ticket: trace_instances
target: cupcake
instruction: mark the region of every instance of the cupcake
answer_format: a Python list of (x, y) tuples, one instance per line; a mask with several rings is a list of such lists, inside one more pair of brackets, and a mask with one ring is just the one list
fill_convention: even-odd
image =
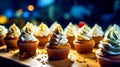
[(4, 46), (5, 44), (4, 38), (5, 38), (8, 31), (4, 26), (0, 25), (0, 46)]
[(68, 56), (68, 55), (70, 48), (70, 44), (66, 42), (68, 41), (66, 37), (63, 33), (63, 31), (60, 25), (59, 24), (53, 32), (51, 36), (50, 35), (50, 40), (49, 41), (46, 45), (46, 47), (45, 45), (48, 55), (48, 59), (51, 60), (62, 60), (67, 58)]
[(92, 52), (92, 51), (95, 44), (94, 40), (92, 38), (92, 34), (90, 33), (90, 29), (91, 30), (89, 26), (85, 25), (83, 27), (79, 29), (78, 33), (76, 34), (74, 42), (73, 42), (76, 50), (77, 50), (78, 53), (83, 53), (81, 54), (88, 53)]
[(14, 50), (18, 49), (18, 47), (17, 42), (21, 33), (20, 34), (20, 29), (14, 24), (10, 26), (6, 37), (5, 38), (5, 42), (8, 50)]
[(73, 42), (75, 38), (76, 31), (74, 26), (70, 21), (69, 25), (65, 28), (65, 34), (68, 40), (68, 43), (72, 46), (70, 47), (74, 49), (74, 45)]
[(31, 23), (27, 23), (21, 30), (21, 34), (19, 38), (19, 39), (18, 43), (17, 41), (19, 49), (20, 53), (19, 53), (21, 58), (26, 58), (36, 55), (36, 50), (38, 46), (39, 41), (34, 37), (34, 29)]
[(95, 44), (95, 48), (99, 48), (98, 47), (99, 42), (103, 39), (103, 34), (104, 34), (101, 27), (97, 24), (96, 23), (92, 29), (91, 30), (93, 40), (94, 38)]
[(99, 48), (96, 52), (96, 55), (98, 60), (101, 67), (120, 67), (120, 29), (118, 25), (114, 24), (112, 28), (111, 28), (106, 32), (103, 40), (101, 42), (100, 40)]
[(38, 26), (38, 30), (35, 34), (36, 37), (39, 41), (39, 46), (45, 46), (45, 45), (48, 41), (50, 31), (49, 30), (49, 29), (46, 24), (42, 23)]

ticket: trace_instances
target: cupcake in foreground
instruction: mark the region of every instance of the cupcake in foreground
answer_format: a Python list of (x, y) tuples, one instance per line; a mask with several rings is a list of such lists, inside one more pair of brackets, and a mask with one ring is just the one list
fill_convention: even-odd
[(47, 25), (43, 23), (42, 23), (38, 26), (38, 30), (35, 34), (36, 37), (39, 41), (39, 46), (45, 46), (46, 43), (48, 43), (49, 33), (50, 33), (49, 29)]
[(38, 42), (39, 42), (34, 36), (34, 30), (33, 26), (29, 23), (27, 23), (21, 30), (21, 34), (19, 38), (18, 45), (20, 53), (20, 57), (23, 58), (31, 57), (32, 56), (36, 55), (36, 50), (38, 46)]
[(68, 40), (68, 43), (72, 46), (70, 47), (74, 49), (74, 46), (73, 41), (75, 40), (75, 36), (76, 32), (74, 25), (72, 23), (68, 23), (70, 24), (65, 28), (65, 34)]
[(0, 46), (4, 46), (5, 44), (4, 38), (5, 38), (8, 31), (4, 26), (0, 25)]
[(101, 42), (100, 40), (99, 48), (101, 48), (97, 50), (96, 53), (97, 58), (101, 66), (102, 67), (120, 67), (120, 29), (118, 25), (114, 24), (113, 27), (108, 30), (105, 34), (105, 36), (103, 40)]
[(103, 34), (104, 34), (101, 27), (99, 25), (95, 24), (93, 28), (91, 30), (93, 40), (94, 38), (95, 43), (95, 47), (98, 48), (99, 41), (100, 42), (103, 38)]
[(69, 43), (66, 42), (68, 41), (66, 37), (63, 33), (63, 31), (61, 27), (61, 26), (58, 25), (54, 31), (53, 32), (51, 36), (50, 35), (50, 40), (49, 41), (46, 45), (46, 48), (48, 55), (49, 60), (62, 60), (67, 58), (69, 53), (70, 48), (71, 48)]
[(92, 52), (93, 48), (95, 44), (94, 40), (92, 38), (92, 34), (90, 32), (90, 27), (86, 25), (85, 25), (81, 28), (80, 29), (76, 35), (75, 38), (74, 42), (73, 42), (76, 50), (77, 50), (78, 53), (88, 53)]
[(18, 47), (17, 42), (21, 33), (20, 34), (20, 29), (14, 24), (10, 26), (6, 37), (5, 38), (5, 42), (8, 50), (14, 50), (18, 49)]

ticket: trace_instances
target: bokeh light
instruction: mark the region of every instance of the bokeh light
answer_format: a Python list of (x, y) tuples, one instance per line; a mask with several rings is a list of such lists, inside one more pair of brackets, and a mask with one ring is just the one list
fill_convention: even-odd
[(13, 16), (13, 10), (11, 9), (7, 9), (4, 13), (4, 15), (8, 18), (14, 17)]
[(76, 5), (78, 6), (73, 6), (71, 9), (71, 14), (74, 18), (79, 19), (83, 19), (85, 15), (86, 16), (90, 16), (91, 12), (90, 14), (90, 10), (89, 10), (85, 7), (81, 5)]
[(38, 0), (38, 6), (40, 7), (44, 7), (49, 5), (55, 2), (55, 0)]
[(4, 24), (7, 23), (7, 19), (8, 20), (5, 16), (1, 15), (0, 16), (0, 24)]
[(22, 17), (21, 16), (23, 12), (22, 8), (21, 10), (20, 8), (17, 12), (16, 10), (16, 15), (14, 16), (18, 17)]
[(27, 9), (30, 11), (33, 11), (34, 10), (34, 6), (32, 5), (28, 5)]
[(30, 13), (26, 11), (25, 12), (24, 11), (22, 15), (24, 18), (28, 18), (30, 15)]

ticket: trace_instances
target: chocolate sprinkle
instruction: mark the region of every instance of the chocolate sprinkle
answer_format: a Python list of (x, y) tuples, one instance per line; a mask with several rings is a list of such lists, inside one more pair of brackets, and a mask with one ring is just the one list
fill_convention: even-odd
[(47, 56), (43, 56), (46, 58), (47, 58)]
[(44, 65), (45, 65), (45, 62), (44, 61), (40, 62)]
[(39, 61), (41, 61), (41, 59), (39, 58), (36, 59)]
[(88, 63), (87, 66), (88, 67), (89, 67)]
[(85, 63), (88, 61), (83, 61)]
[(82, 61), (76, 60), (77, 62), (82, 63)]

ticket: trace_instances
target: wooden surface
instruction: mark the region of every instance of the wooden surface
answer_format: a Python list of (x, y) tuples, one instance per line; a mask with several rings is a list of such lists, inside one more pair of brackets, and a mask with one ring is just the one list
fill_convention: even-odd
[(48, 58), (47, 53), (45, 49), (39, 49), (38, 47), (36, 56), (30, 58), (24, 59), (19, 58), (17, 55), (17, 54), (19, 51), (20, 50), (6, 52), (5, 49), (7, 48), (4, 46), (5, 47), (0, 47), (0, 57), (3, 57), (14, 61), (22, 64), (34, 67), (100, 67), (96, 59), (95, 53), (93, 53), (97, 50), (95, 48), (92, 53), (86, 54), (80, 54), (76, 52), (77, 51), (71, 49), (69, 55), (67, 59), (58, 61), (49, 61)]

